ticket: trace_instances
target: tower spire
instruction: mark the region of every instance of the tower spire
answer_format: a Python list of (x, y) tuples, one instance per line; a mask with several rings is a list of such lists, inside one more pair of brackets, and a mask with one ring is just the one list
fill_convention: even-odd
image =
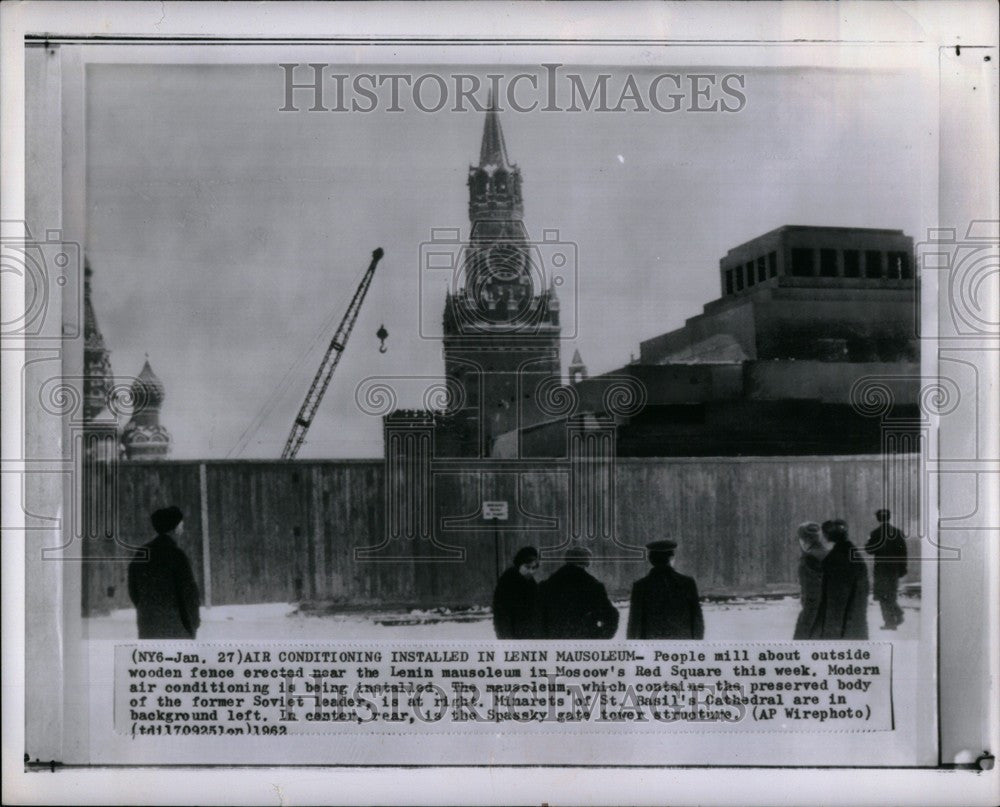
[[(470, 166), (468, 180), (470, 194), (469, 215), (474, 228), (485, 222), (509, 222), (514, 230), (522, 230), (523, 209), (520, 171), (517, 165), (510, 162), (500, 122), (500, 112), (491, 91), (482, 136), (479, 164)], [(499, 236), (495, 226), (491, 224), (491, 237)], [(503, 230), (510, 230), (511, 226), (504, 226)]]
[(87, 420), (94, 420), (108, 405), (109, 396), (114, 383), (114, 379), (110, 361), (110, 352), (107, 348), (97, 320), (92, 300), (91, 289), (92, 271), (89, 262), (85, 258), (84, 269), (84, 388), (85, 416)]
[(488, 106), (484, 127), (480, 153), (480, 167), (493, 169), (510, 167), (510, 163), (507, 155), (505, 143), (499, 117), (499, 113), (492, 90), (489, 95)]
[(568, 368), (569, 375), (571, 384), (576, 384), (588, 378), (588, 373), (587, 368), (582, 359), (579, 350), (575, 349), (572, 360)]

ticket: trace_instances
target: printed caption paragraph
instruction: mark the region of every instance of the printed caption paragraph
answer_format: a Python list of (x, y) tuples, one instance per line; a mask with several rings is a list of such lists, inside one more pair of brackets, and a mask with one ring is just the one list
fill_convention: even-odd
[(537, 731), (548, 725), (578, 731), (872, 732), (892, 730), (892, 644), (870, 642), (754, 643), (588, 645), (547, 643), (467, 644), (292, 645), (288, 644), (134, 644), (115, 647), (115, 730), (138, 739), (150, 736), (275, 736), (365, 731), (377, 734), (444, 732)]

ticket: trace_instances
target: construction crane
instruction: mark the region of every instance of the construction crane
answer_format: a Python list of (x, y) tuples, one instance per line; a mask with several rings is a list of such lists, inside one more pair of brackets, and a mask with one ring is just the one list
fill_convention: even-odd
[(352, 298), (348, 307), (330, 343), (298, 413), (286, 442), (281, 459), (294, 459), (303, 443), (307, 433), (345, 348), (372, 280), (377, 265), (384, 253), (380, 247), (372, 252), (372, 260)]

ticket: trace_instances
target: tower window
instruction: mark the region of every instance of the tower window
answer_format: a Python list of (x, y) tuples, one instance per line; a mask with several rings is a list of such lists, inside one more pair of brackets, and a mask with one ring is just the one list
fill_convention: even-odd
[(756, 281), (754, 269), (754, 264), (752, 261), (745, 264), (746, 272), (746, 280), (748, 286), (753, 286)]
[(777, 253), (772, 251), (767, 255), (768, 275), (772, 278), (777, 276)]
[(791, 251), (792, 268), (791, 275), (798, 277), (810, 277), (814, 275), (814, 267), (813, 250), (805, 248), (793, 248)]
[(758, 282), (764, 282), (767, 276), (766, 273), (766, 267), (765, 258), (762, 256), (756, 260), (757, 268), (757, 278)]
[(860, 253), (856, 250), (845, 250), (843, 254), (844, 264), (844, 277), (860, 277)]
[(740, 291), (743, 290), (744, 286), (743, 269), (742, 264), (734, 268), (735, 275), (736, 291)]
[(893, 279), (912, 279), (912, 272), (909, 257), (906, 252), (889, 252), (889, 277)]
[(837, 260), (836, 251), (832, 249), (822, 249), (820, 252), (820, 276), (827, 277), (837, 277)]
[(868, 278), (879, 278), (883, 276), (882, 265), (882, 253), (878, 251), (865, 251), (865, 276)]
[(899, 279), (900, 275), (897, 257), (898, 253), (890, 252), (887, 256), (888, 259), (887, 264), (887, 277), (890, 279)]
[(911, 261), (911, 256), (907, 253), (900, 253), (901, 267), (901, 279), (912, 279), (914, 275), (913, 268)]
[(726, 294), (730, 295), (734, 293), (733, 273), (733, 269), (727, 269), (724, 274), (725, 280), (725, 286)]

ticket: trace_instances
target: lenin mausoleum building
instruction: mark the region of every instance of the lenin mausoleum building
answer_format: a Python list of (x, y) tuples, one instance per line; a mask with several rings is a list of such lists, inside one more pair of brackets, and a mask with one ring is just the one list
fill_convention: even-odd
[[(721, 295), (679, 328), (641, 342), (639, 358), (607, 374), (588, 378), (577, 355), (569, 377), (578, 405), (573, 417), (594, 421), (609, 420), (605, 405), (607, 379), (633, 378), (643, 389), (644, 405), (632, 415), (613, 415), (618, 456), (734, 456), (878, 454), (887, 451), (914, 452), (919, 416), (920, 365), (912, 239), (899, 230), (801, 226), (783, 226), (734, 248), (721, 259), (719, 269)], [(497, 452), (506, 456), (562, 456), (566, 450), (566, 418), (554, 418), (500, 437)], [(883, 420), (888, 418), (898, 426), (887, 443)], [(875, 407), (869, 396), (875, 388), (884, 396)]]

